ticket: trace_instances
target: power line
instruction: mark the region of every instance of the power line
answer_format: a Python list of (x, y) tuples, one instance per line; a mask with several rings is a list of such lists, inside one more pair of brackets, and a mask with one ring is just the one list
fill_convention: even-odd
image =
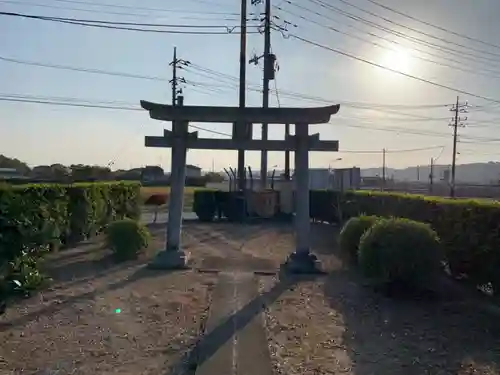
[[(394, 29), (369, 20), (329, 4), (327, 4), (319, 0), (307, 0), (310, 2), (336, 14), (339, 14), (345, 17), (393, 35), (395, 35), (403, 39), (411, 41), (413, 43), (422, 44), (428, 47), (457, 56), (461, 58), (466, 58), (473, 61), (478, 61), (475, 59), (486, 60), (486, 62), (480, 62), (491, 66), (491, 63), (498, 64), (498, 59), (490, 57), (483, 56), (470, 52), (458, 50), (450, 47), (448, 42), (446, 45), (437, 44), (424, 39), (409, 35)], [(285, 1), (290, 4), (297, 7), (304, 8), (288, 0)], [(463, 56), (465, 55), (470, 57)]]
[[(112, 103), (121, 103), (116, 101), (108, 102), (93, 102), (88, 100), (73, 98), (57, 98), (12, 94), (0, 94), (0, 101), (48, 105), (71, 107), (77, 107), (114, 110), (137, 111), (143, 111), (140, 107), (135, 107), (131, 104), (127, 106), (118, 104), (114, 105)], [(334, 122), (330, 125), (358, 128), (369, 130), (384, 131), (394, 133), (404, 133), (408, 134), (450, 138), (451, 134), (428, 131), (421, 131), (412, 129), (392, 127), (380, 127), (346, 124)], [(461, 138), (467, 141), (461, 143), (475, 143), (470, 141), (489, 142), (500, 142), (498, 138), (475, 137), (471, 136), (464, 136)], [(231, 134), (208, 129), (193, 125), (189, 125), (193, 128), (220, 135), (229, 136)]]
[(168, 79), (162, 77), (142, 75), (122, 72), (118, 72), (99, 69), (86, 68), (82, 68), (63, 65), (37, 62), (33, 61), (29, 61), (0, 56), (1, 61), (26, 65), (42, 67), (73, 71), (89, 73), (106, 75), (140, 79), (160, 81), (168, 81)]
[[(445, 147), (443, 146), (429, 146), (431, 147), (426, 147), (410, 149), (392, 150), (385, 149), (386, 154), (387, 153), (399, 153), (416, 152), (432, 150), (438, 149), (442, 149)], [(380, 154), (384, 152), (380, 150), (340, 150), (337, 152), (342, 153), (367, 154)]]
[(306, 43), (350, 58), (391, 72), (422, 82), (438, 87), (446, 89), (452, 91), (457, 92), (481, 99), (497, 103), (500, 103), (500, 100), (490, 98), (460, 89), (455, 88), (416, 76), (393, 69), (374, 62), (368, 60), (354, 55), (350, 53), (326, 46), (321, 44), (301, 37), (293, 34), (289, 36)]
[[(71, 7), (60, 6), (44, 4), (29, 2), (22, 2), (11, 0), (0, 0), (0, 3), (16, 5), (21, 6), (31, 6), (47, 8), (52, 9), (63, 10), (67, 10), (81, 12), (116, 15), (123, 16), (128, 16), (151, 19), (152, 15), (150, 14), (144, 14), (128, 12), (118, 11), (113, 11), (98, 9), (87, 9)], [(176, 14), (176, 19), (186, 19), (195, 20), (216, 21), (220, 20), (229, 21), (235, 21), (238, 19), (235, 17), (232, 18), (227, 16), (219, 18), (205, 18), (199, 17), (177, 16)], [(100, 4), (99, 6), (106, 6), (106, 4)], [(198, 14), (203, 12), (194, 12), (194, 14)], [(138, 9), (133, 7), (129, 7), (133, 9)], [(185, 11), (189, 14), (191, 12)], [(90, 3), (93, 5), (95, 3)], [(218, 13), (214, 15), (219, 15)], [(210, 15), (211, 13), (206, 14)]]
[[(414, 38), (398, 31), (391, 29), (385, 27), (348, 12), (346, 12), (338, 8), (334, 8), (338, 10), (338, 13), (348, 18), (391, 34), (403, 39), (409, 40), (414, 44), (424, 45), (424, 46), (437, 49), (441, 52), (449, 54), (457, 58), (471, 61), (488, 66), (497, 67), (498, 66), (488, 61), (477, 60), (475, 58), (463, 55), (462, 51), (455, 50), (442, 46), (430, 43), (424, 40)], [(286, 0), (289, 4), (319, 16), (337, 24), (341, 24), (357, 31), (399, 46), (408, 47), (397, 41), (380, 36), (372, 32), (368, 32), (356, 26), (349, 23), (341, 22), (340, 20), (334, 19), (322, 13), (317, 12), (305, 7)], [(444, 57), (412, 46), (411, 49), (428, 55), (452, 62), (457, 62), (449, 57)], [(487, 71), (497, 74), (500, 72), (489, 69)], [(325, 5), (321, 5), (327, 9), (328, 9)], [(287, 9), (286, 12), (290, 12)]]
[[(0, 96), (0, 101), (7, 102), (29, 103), (34, 104), (38, 104), (58, 106), (75, 107), (91, 108), (102, 109), (117, 110), (134, 111), (145, 111), (141, 108), (128, 107), (124, 106), (99, 104), (75, 103), (67, 102), (50, 100), (34, 99), (18, 97)], [(214, 130), (208, 129), (195, 125), (188, 125), (193, 128), (215, 134), (221, 135), (230, 136), (230, 134), (219, 132)]]
[[(500, 54), (495, 53), (488, 51), (480, 49), (476, 49), (472, 47), (468, 46), (437, 36), (408, 26), (392, 20), (365, 9), (345, 0), (336, 0), (346, 5), (377, 18), (384, 20), (386, 22), (394, 25), (428, 37), (437, 40), (460, 47), (476, 52), (496, 57), (496, 58), (500, 57)], [(309, 0), (318, 3), (325, 3), (320, 0)]]
[[(127, 22), (120, 22), (96, 20), (83, 20), (72, 18), (67, 18), (48, 16), (43, 16), (9, 12), (0, 12), (0, 15), (17, 17), (47, 21), (90, 27), (121, 30), (158, 33), (205, 35), (214, 35), (239, 34), (239, 32), (233, 31), (240, 26), (208, 25), (203, 26), (193, 25), (177, 25), (155, 24), (146, 24)], [(192, 31), (170, 30), (148, 29), (137, 27), (130, 27), (125, 25), (141, 26), (144, 27), (167, 27), (190, 28), (225, 28), (227, 31)], [(259, 33), (257, 31), (253, 33)]]
[[(97, 2), (74, 0), (51, 0), (55, 2), (74, 4), (88, 5), (95, 6), (111, 8), (129, 9), (134, 10), (143, 10), (155, 12), (179, 13), (194, 14), (201, 14), (224, 15), (231, 15), (238, 16), (240, 13), (228, 12), (220, 12), (204, 11), (184, 10), (180, 10), (161, 8), (155, 8), (139, 6), (131, 6), (115, 4), (97, 3)], [(23, 2), (10, 0), (9, 3), (28, 4)], [(2, 2), (7, 2), (7, 0), (2, 0)]]
[(480, 43), (487, 46), (494, 47), (500, 49), (500, 46), (492, 43), (486, 42), (480, 39), (479, 39), (447, 29), (441, 26), (433, 24), (427, 21), (422, 20), (413, 16), (390, 7), (382, 4), (374, 0), (365, 0), (378, 6), (397, 14), (401, 15), (410, 19), (426, 25), (462, 38), (472, 41)]
[[(321, 23), (310, 19), (301, 15), (298, 15), (288, 10), (277, 8), (282, 11), (291, 15), (302, 19), (307, 22), (309, 22), (318, 26), (363, 42), (383, 49), (397, 52), (397, 48), (383, 45), (379, 43), (364, 38)], [(415, 54), (411, 54), (413, 57), (426, 62), (472, 74), (500, 79), (500, 71), (496, 71), (488, 69), (483, 70), (491, 72), (495, 75), (485, 73), (481, 70), (474, 69), (470, 69), (426, 58)], [(416, 51), (440, 58), (449, 61), (456, 62), (455, 60), (440, 56), (415, 48), (412, 48)], [(375, 36), (385, 41), (396, 44), (398, 43), (376, 35), (377, 34), (367, 33), (369, 35)], [(324, 17), (321, 13), (309, 10), (315, 14)], [(304, 7), (300, 6), (301, 9), (307, 9)]]
[[(0, 56), (1, 61), (26, 65), (65, 70), (122, 77), (128, 78), (163, 81), (168, 81), (168, 79), (163, 77), (143, 75), (131, 73), (113, 71), (91, 68), (86, 68), (24, 60), (11, 58), (11, 57)], [(425, 119), (431, 119), (431, 118), (398, 112), (394, 110), (383, 109), (378, 107), (394, 108), (417, 109), (426, 109), (444, 107), (444, 104), (435, 104), (410, 106), (400, 105), (388, 105), (369, 103), (345, 102), (342, 101), (341, 104), (355, 108), (364, 109), (388, 113), (393, 113), (413, 117)], [(202, 67), (196, 64), (190, 64), (190, 66), (181, 67), (189, 72), (200, 75), (207, 78), (214, 79), (217, 77), (217, 81), (224, 79), (231, 81), (238, 79), (233, 76)], [(309, 100), (316, 102), (332, 103), (332, 100), (313, 96), (281, 90), (281, 94), (288, 97)], [(237, 87), (237, 83), (227, 82), (232, 86), (217, 85), (189, 80), (190, 83), (196, 86), (216, 87), (233, 88)], [(248, 86), (249, 90), (260, 92), (261, 90), (255, 86)]]

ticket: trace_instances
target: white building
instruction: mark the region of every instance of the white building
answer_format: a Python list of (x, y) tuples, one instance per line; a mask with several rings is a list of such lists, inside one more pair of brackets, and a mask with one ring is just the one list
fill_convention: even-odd
[(186, 177), (201, 177), (201, 168), (193, 165), (187, 164), (186, 167)]

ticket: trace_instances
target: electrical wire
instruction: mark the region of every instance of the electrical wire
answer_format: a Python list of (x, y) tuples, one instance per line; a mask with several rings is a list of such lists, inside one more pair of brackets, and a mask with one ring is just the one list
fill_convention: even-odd
[[(0, 56), (1, 61), (26, 65), (89, 73), (148, 80), (166, 82), (167, 78), (161, 77), (105, 70), (99, 69), (78, 67), (25, 60), (10, 58), (11, 57)], [(414, 105), (416, 106), (367, 103), (349, 102), (340, 101), (342, 105), (360, 109), (371, 110), (386, 113), (391, 113), (418, 118), (427, 119), (432, 119), (432, 118), (405, 113), (395, 111), (393, 108), (416, 109), (429, 109), (449, 106), (444, 104)], [(233, 89), (237, 87), (237, 83), (233, 82), (238, 80), (237, 77), (202, 67), (196, 64), (192, 64), (187, 67), (182, 67), (187, 71), (220, 82), (221, 79), (225, 79), (230, 86), (224, 85), (210, 85), (209, 83), (192, 81), (195, 85), (208, 87), (211, 86), (216, 86)], [(304, 94), (280, 90), (281, 95), (292, 98), (297, 98), (303, 100), (309, 100), (315, 102), (332, 103), (332, 100), (314, 96), (308, 96)], [(247, 87), (252, 91), (261, 92), (261, 88), (257, 84)], [(276, 93), (276, 90), (270, 90)]]
[[(139, 107), (120, 105), (112, 105), (109, 103), (120, 103), (118, 102), (106, 102), (108, 103), (86, 101), (82, 99), (68, 98), (65, 101), (61, 100), (52, 100), (48, 97), (30, 96), (14, 94), (0, 94), (0, 102), (12, 102), (36, 104), (59, 106), (115, 110), (136, 111), (144, 111)], [(328, 123), (331, 125), (354, 128), (395, 133), (418, 135), (436, 137), (450, 138), (451, 134), (428, 131), (410, 129), (406, 128), (388, 127), (377, 127), (370, 124), (369, 126), (363, 125), (353, 125), (335, 121)], [(500, 139), (494, 138), (467, 136), (460, 136), (464, 143), (473, 143), (500, 142)], [(196, 125), (189, 125), (193, 128), (211, 133), (230, 137), (231, 134), (204, 128)]]
[[(496, 57), (496, 58), (500, 57), (500, 54), (492, 52), (486, 50), (478, 49), (437, 36), (414, 28), (395, 21), (365, 9), (345, 0), (335, 0), (337, 1), (377, 18), (394, 25), (425, 36), (448, 44), (452, 44), (459, 47), (479, 53)], [(326, 4), (321, 0), (309, 0), (317, 3), (318, 4)], [(330, 5), (332, 8), (334, 7)]]
[[(166, 82), (167, 78), (156, 76), (152, 76), (106, 70), (45, 63), (11, 58), (10, 57), (0, 56), (1, 61), (26, 65), (89, 73), (148, 80)], [(227, 85), (221, 85), (220, 83), (216, 85), (203, 82), (190, 81), (197, 86), (211, 87), (219, 87), (233, 89), (239, 87), (235, 81), (239, 81), (237, 77), (202, 67), (196, 64), (192, 64), (182, 68), (187, 71), (216, 81), (227, 80)], [(431, 120), (432, 118), (399, 112), (391, 108), (424, 109), (437, 108), (445, 106), (440, 104), (408, 106), (402, 105), (388, 105), (368, 103), (344, 102), (340, 104), (355, 108), (369, 110), (386, 113), (391, 113), (412, 117)], [(330, 104), (333, 100), (302, 94), (280, 90), (282, 95), (286, 97), (312, 101), (316, 103), (321, 102)], [(257, 84), (247, 87), (250, 91), (262, 92), (261, 88)], [(272, 90), (276, 95), (276, 89)], [(386, 109), (378, 107), (387, 107)]]
[[(135, 107), (131, 107), (115, 105), (97, 104), (80, 103), (59, 101), (39, 99), (16, 97), (14, 95), (10, 96), (0, 96), (0, 102), (12, 102), (25, 103), (61, 106), (87, 108), (105, 109), (114, 110), (137, 111), (145, 111), (141, 108)], [(195, 125), (189, 124), (190, 127), (196, 129), (204, 131), (215, 134), (221, 135), (230, 136), (230, 134), (220, 132)]]
[(412, 20), (434, 28), (448, 33), (474, 42), (480, 43), (484, 45), (500, 49), (500, 46), (492, 43), (486, 42), (480, 39), (456, 32), (438, 25), (436, 25), (405, 13), (390, 7), (382, 4), (377, 1), (373, 0), (365, 0), (373, 4), (383, 8), (394, 13), (401, 15)]
[[(0, 0), (0, 3), (7, 4), (22, 6), (29, 6), (40, 7), (65, 11), (67, 10), (71, 11), (84, 12), (95, 14), (104, 14), (124, 16), (129, 16), (141, 18), (146, 18), (150, 19), (154, 16), (151, 14), (145, 14), (126, 12), (113, 11), (98, 9), (86, 9), (80, 8), (59, 6), (29, 2), (22, 2), (11, 0)], [(178, 16), (176, 14), (176, 19), (202, 20), (207, 21), (217, 21), (221, 20), (226, 21), (237, 21), (240, 19), (236, 17), (204, 18), (200, 17)], [(105, 6), (105, 4), (101, 4), (101, 6)], [(194, 12), (197, 14), (202, 12)]]
[[(192, 25), (174, 25), (151, 24), (145, 24), (124, 22), (120, 22), (96, 20), (81, 20), (73, 18), (66, 18), (58, 17), (33, 15), (10, 12), (0, 12), (0, 15), (7, 16), (11, 16), (39, 20), (55, 22), (66, 24), (100, 28), (109, 29), (156, 33), (179, 34), (204, 35), (215, 35), (238, 34), (240, 33), (235, 30), (240, 26), (228, 26), (208, 25), (204, 26)], [(226, 31), (192, 31), (170, 30), (148, 29), (137, 27), (130, 27), (124, 25), (134, 25), (146, 27), (154, 27), (153, 25), (157, 27), (168, 27), (191, 28), (213, 28), (217, 27), (222, 28), (226, 28)], [(258, 33), (258, 31), (254, 32), (247, 32), (249, 33)]]
[(168, 81), (168, 79), (163, 77), (143, 75), (121, 72), (111, 71), (99, 69), (86, 68), (82, 68), (63, 65), (55, 64), (51, 64), (10, 58), (8, 57), (0, 56), (0, 61), (2, 61), (19, 64), (26, 65), (42, 67), (73, 71), (89, 73), (122, 77), (140, 79), (159, 81)]
[(385, 70), (398, 74), (402, 76), (434, 86), (471, 96), (476, 98), (485, 100), (497, 103), (500, 103), (500, 100), (491, 98), (470, 92), (462, 89), (454, 88), (450, 86), (429, 80), (413, 75), (396, 70), (391, 68), (368, 60), (354, 55), (350, 53), (333, 48), (307, 39), (294, 34), (288, 35), (293, 38), (303, 42), (338, 54)]
[[(431, 147), (426, 147), (410, 149), (392, 150), (387, 149), (386, 148), (385, 153), (401, 153), (416, 152), (432, 150), (439, 149), (444, 149), (445, 146), (429, 146)], [(364, 154), (380, 154), (384, 152), (385, 151), (377, 150), (343, 150), (339, 149), (338, 153), (343, 153)]]
[[(115, 4), (110, 4), (94, 2), (89, 1), (73, 0), (53, 0), (51, 1), (62, 3), (77, 4), (84, 5), (97, 6), (101, 7), (126, 9), (137, 10), (143, 10), (147, 11), (158, 12), (196, 14), (226, 15), (240, 16), (240, 13), (230, 12), (219, 12), (205, 11), (183, 10), (168, 9), (162, 8), (157, 8), (138, 6), (131, 6)], [(29, 4), (23, 2), (17, 1), (14, 3), (25, 4)], [(11, 0), (9, 2), (13, 3), (15, 2)], [(1, 1), (5, 3), (5, 0)]]
[[(380, 24), (346, 11), (342, 9), (329, 4), (327, 4), (319, 0), (308, 0), (308, 1), (325, 9), (335, 14), (339, 14), (345, 17), (360, 23), (399, 37), (414, 43), (424, 45), (427, 47), (436, 49), (442, 52), (450, 54), (462, 59), (468, 59), (473, 61), (484, 60), (481, 63), (492, 65), (492, 63), (497, 64), (499, 59), (480, 55), (473, 52), (463, 51), (455, 49), (449, 46), (449, 44), (443, 45), (434, 43), (424, 39), (419, 38)], [(305, 8), (300, 6), (289, 0), (286, 2), (299, 8)]]
[[(420, 109), (424, 110), (427, 109), (449, 107), (451, 104), (434, 104), (412, 105), (388, 104), (357, 102), (338, 100), (333, 100), (315, 96), (311, 96), (291, 91), (280, 89), (280, 95), (282, 96), (293, 97), (318, 103), (318, 102), (330, 104), (334, 102), (339, 103), (343, 106), (346, 106), (361, 109), (366, 109), (382, 111), (382, 110), (411, 109)], [(219, 78), (238, 81), (238, 77), (234, 76), (197, 65), (191, 62), (190, 67), (201, 71), (210, 75), (211, 74)], [(256, 83), (253, 85), (260, 87), (260, 84)], [(251, 91), (253, 87), (249, 87)]]
[[(323, 24), (301, 15), (296, 14), (288, 10), (281, 8), (277, 8), (277, 9), (323, 28), (346, 36), (377, 47), (380, 48), (391, 51), (397, 51), (397, 47), (389, 47), (353, 34), (346, 32), (334, 27)], [(488, 74), (484, 72), (473, 68), (469, 69), (465, 67), (453, 65), (446, 63), (430, 59), (410, 53), (416, 59), (437, 65), (472, 74), (482, 76), (493, 78), (500, 79), (500, 71), (498, 71), (487, 69), (483, 69), (487, 72), (491, 72), (493, 74)], [(433, 54), (419, 49), (413, 48), (413, 50), (446, 60), (456, 62), (455, 60)], [(381, 39), (393, 43), (400, 44), (382, 37), (378, 37)], [(320, 13), (310, 10), (310, 11), (319, 16), (325, 16)], [(306, 9), (306, 8), (301, 6), (301, 8)], [(373, 36), (374, 34), (369, 34)]]

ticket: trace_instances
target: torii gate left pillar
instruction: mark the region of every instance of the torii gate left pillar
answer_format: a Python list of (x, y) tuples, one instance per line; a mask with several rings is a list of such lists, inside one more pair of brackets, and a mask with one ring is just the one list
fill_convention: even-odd
[[(186, 267), (190, 255), (182, 251), (180, 244), (183, 193), (185, 176), (186, 149), (253, 150), (284, 151), (295, 151), (295, 178), (296, 186), (295, 203), (296, 211), (295, 218), (296, 248), (287, 261), (285, 266), (293, 272), (314, 272), (316, 268), (316, 257), (310, 253), (309, 183), (309, 151), (338, 151), (338, 141), (319, 141), (319, 134), (310, 136), (308, 130), (310, 124), (328, 123), (331, 115), (339, 111), (339, 105), (316, 108), (257, 108), (182, 106), (171, 106), (141, 101), (141, 106), (149, 112), (152, 119), (173, 121), (173, 131), (164, 130), (164, 137), (146, 137), (146, 147), (172, 147), (172, 165), (171, 192), (169, 204), (169, 217), (166, 249), (157, 255), (151, 266), (166, 269)], [(220, 139), (199, 139), (197, 133), (188, 133), (188, 121), (205, 122), (285, 124), (296, 123), (296, 136), (289, 136), (284, 140)]]

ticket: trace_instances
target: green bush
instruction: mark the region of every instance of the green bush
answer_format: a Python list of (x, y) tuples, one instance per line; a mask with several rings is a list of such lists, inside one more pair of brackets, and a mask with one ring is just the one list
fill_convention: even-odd
[(364, 233), (374, 225), (376, 221), (381, 218), (377, 216), (373, 216), (361, 215), (363, 216), (354, 217), (348, 220), (341, 230), (339, 237), (339, 243), (341, 251), (352, 260), (350, 261), (357, 262), (357, 256), (360, 240)]
[(120, 261), (125, 260), (136, 259), (141, 252), (149, 245), (150, 237), (150, 233), (146, 227), (135, 220), (127, 218), (113, 222), (108, 227), (106, 231), (106, 239), (107, 245), (114, 253), (116, 259)]
[(441, 262), (442, 258), (439, 239), (436, 233), (426, 224), (406, 219), (392, 218), (378, 221), (361, 236), (359, 248), (359, 265), (365, 276), (373, 280), (376, 284), (400, 286), (406, 288), (419, 288), (434, 280), (435, 276), (441, 272)]
[(195, 190), (193, 200), (193, 210), (196, 214), (200, 221), (209, 222), (213, 220), (215, 216), (217, 210), (216, 195), (214, 190), (203, 189), (205, 190)]
[(24, 253), (10, 261), (8, 266), (7, 275), (4, 280), (5, 285), (4, 288), (8, 290), (9, 294), (21, 294), (27, 296), (38, 289), (48, 281), (48, 278), (40, 271), (39, 262), (39, 256), (32, 255), (28, 253)]
[[(0, 186), (0, 279), (7, 280), (16, 272), (10, 265), (27, 263), (26, 257), (32, 257), (37, 260), (50, 249), (56, 248), (61, 244), (67, 244), (90, 236), (103, 229), (113, 220), (120, 219), (125, 217), (138, 218), (140, 213), (139, 208), (139, 184), (131, 183), (113, 182), (109, 183), (86, 183), (69, 185), (51, 184), (5, 185)], [(35, 272), (27, 272), (25, 280), (38, 278)], [(30, 268), (38, 269), (36, 265), (30, 263)]]
[[(427, 223), (435, 230), (441, 240), (446, 260), (453, 276), (461, 277), (474, 286), (491, 283), (498, 294), (500, 294), (500, 231), (500, 203), (495, 201), (464, 199), (453, 199), (412, 194), (369, 191), (348, 191), (343, 193), (328, 191), (329, 198), (324, 197), (325, 191), (311, 191), (311, 196), (323, 196), (323, 199), (311, 199), (311, 203), (321, 201), (321, 205), (339, 202), (343, 213), (349, 217), (357, 216), (363, 213), (385, 217), (400, 217)], [(315, 207), (310, 210), (316, 212), (321, 211), (321, 207)]]

